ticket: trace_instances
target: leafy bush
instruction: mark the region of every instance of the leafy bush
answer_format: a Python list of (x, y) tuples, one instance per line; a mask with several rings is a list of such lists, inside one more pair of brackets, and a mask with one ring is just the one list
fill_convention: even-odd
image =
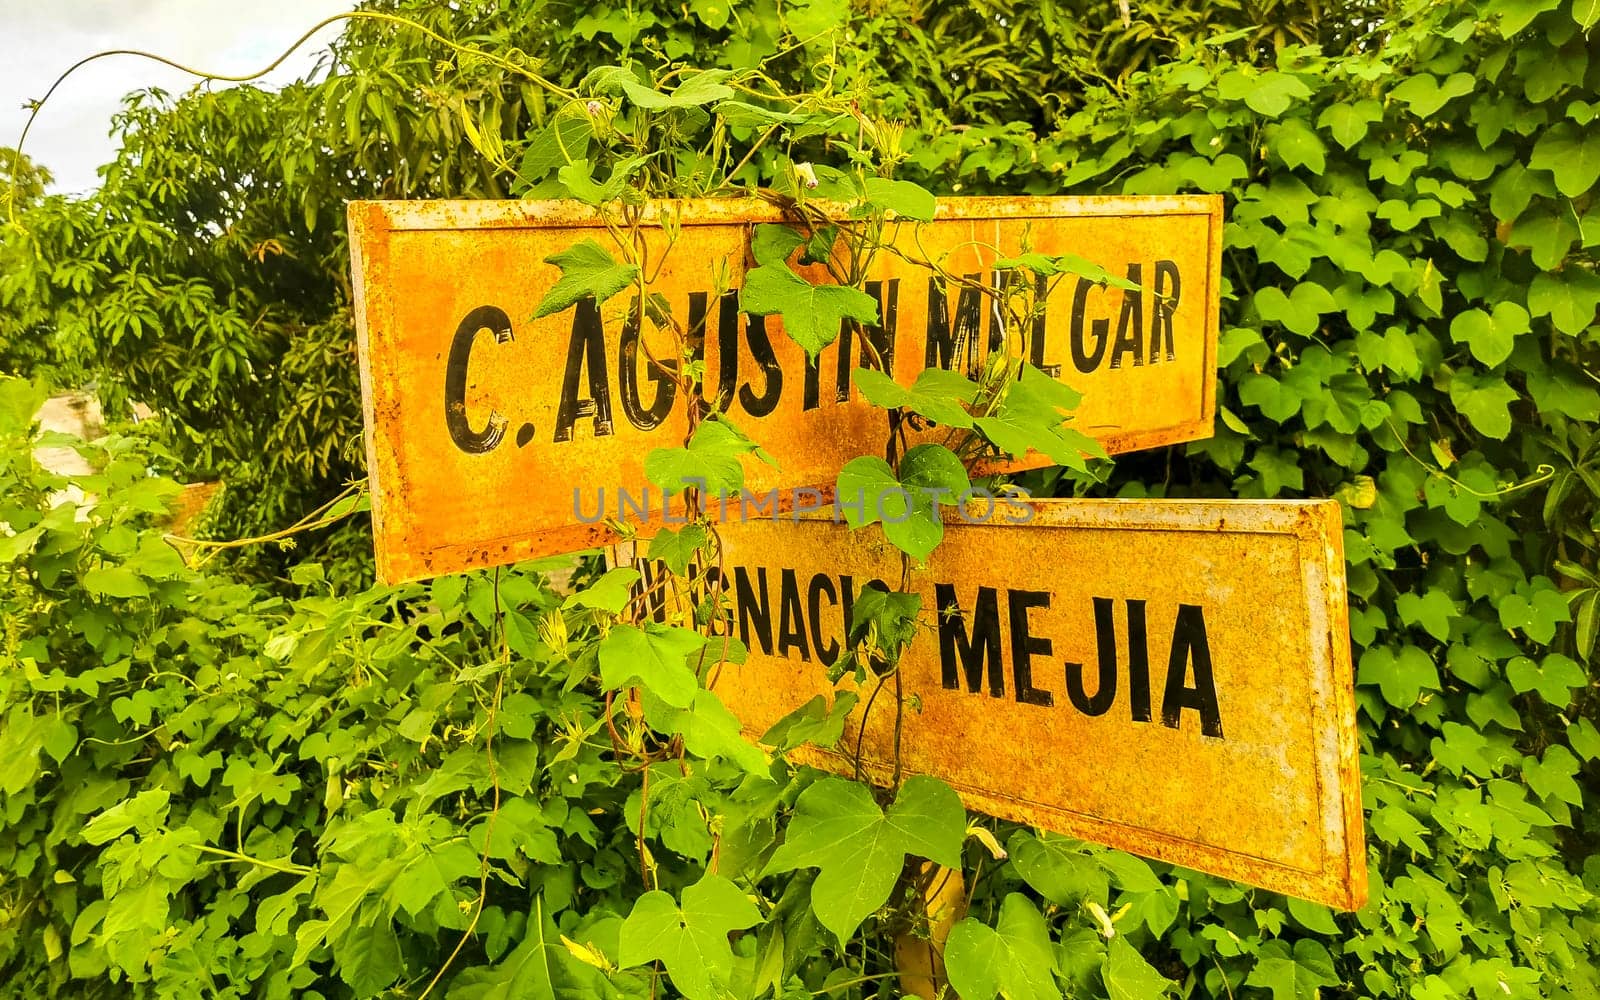
[[(898, 173), (940, 191), (1219, 191), (1228, 195), (1219, 435), (1179, 453), (1123, 457), (1102, 486), (1079, 476), (1062, 488), (1124, 495), (1340, 497), (1346, 512), (1371, 856), (1372, 904), (1351, 916), (1001, 824), (974, 823), (921, 781), (884, 804), (854, 785), (759, 761), (722, 726), (688, 739), (663, 706), (615, 696), (639, 678), (606, 674), (607, 642), (691, 642), (614, 623), (626, 581), (589, 577), (579, 599), (560, 600), (527, 571), (348, 594), (299, 565), (292, 599), (187, 569), (144, 522), (169, 491), (125, 440), (94, 446), (106, 465), (87, 511), (45, 504), (60, 482), (33, 469), (25, 448), (31, 391), (4, 381), (0, 562), (7, 573), (0, 743), (9, 761), (0, 826), (0, 974), (14, 995), (333, 996), (424, 992), (437, 973), (444, 996), (766, 993), (892, 993), (890, 938), (916, 911), (911, 877), (881, 912), (832, 893), (819, 825), (842, 816), (869, 829), (890, 809), (928, 815), (928, 839), (877, 859), (878, 870), (927, 856), (973, 873), (972, 915), (946, 953), (963, 996), (1312, 997), (1316, 992), (1424, 999), (1597, 995), (1600, 857), (1587, 811), (1600, 792), (1594, 648), (1598, 608), (1595, 430), (1600, 67), (1590, 56), (1598, 9), (1587, 0), (1492, 0), (1288, 21), (1221, 44), (1166, 43), (1117, 66), (1118, 86), (1072, 87), (1071, 114), (1039, 101), (1014, 120), (963, 120), (940, 102), (961, 99), (992, 119), (1007, 86), (1050, 95), (1092, 63), (1052, 56), (1069, 35), (1041, 4), (1017, 15), (1041, 30), (1014, 58), (939, 31), (986, 39), (1000, 19), (853, 13), (838, 89), (911, 114)], [(590, 175), (524, 168), (556, 113), (504, 67), (462, 56), (463, 80), (418, 102), (414, 82), (439, 57), (425, 38), (381, 44), (365, 23), (343, 43), (348, 73), (281, 97), (198, 95), (169, 112), (131, 110), (130, 151), (162, 136), (174, 159), (108, 184), (107, 207), (198, 184), (154, 213), (184, 220), (202, 244), (205, 183), (242, 184), (239, 167), (212, 171), (182, 151), (266, 143), (285, 174), (245, 185), (263, 198), (195, 276), (147, 216), (109, 217), (163, 276), (148, 294), (118, 266), (135, 299), (87, 297), (85, 342), (154, 391), (196, 394), (172, 403), (191, 463), (225, 452), (245, 476), (259, 458), (308, 497), (351, 471), (337, 457), (354, 431), (335, 199), (356, 193), (585, 193), (640, 144), (684, 142), (616, 130), (594, 143)], [(429, 23), (457, 38), (479, 31), (512, 61), (540, 51), (559, 86), (576, 89), (599, 48), (743, 68), (767, 54), (779, 89), (801, 94), (847, 12), (825, 2), (737, 11), (695, 1), (692, 22), (648, 5), (587, 13), (552, 31), (542, 10), (462, 28), (440, 7)], [(879, 77), (908, 37), (991, 82), (899, 88)], [(780, 182), (793, 159), (845, 166), (837, 133), (756, 154), (729, 182)], [(267, 418), (306, 386), (325, 403), (284, 429)], [(706, 179), (687, 160), (648, 178), (653, 192)], [(111, 304), (143, 319), (121, 356)], [(217, 407), (258, 393), (275, 402), (237, 420)], [(204, 374), (173, 329), (206, 330)], [(319, 128), (281, 128), (285, 106)], [(254, 308), (275, 328), (255, 346)], [(778, 53), (785, 26), (809, 44)], [(219, 273), (245, 289), (218, 299)], [(226, 256), (264, 246), (254, 266)]]

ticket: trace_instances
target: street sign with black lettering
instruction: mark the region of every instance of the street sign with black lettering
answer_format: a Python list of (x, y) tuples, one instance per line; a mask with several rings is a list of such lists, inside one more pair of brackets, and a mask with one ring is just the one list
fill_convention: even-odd
[[(928, 366), (970, 370), (996, 349), (1010, 349), (1084, 395), (1072, 425), (1115, 453), (1208, 437), (1213, 426), (1221, 228), (1220, 197), (1179, 196), (1127, 198), (976, 198), (947, 200), (932, 223), (895, 222), (867, 271), (863, 291), (877, 302), (880, 324), (852, 336), (849, 326), (811, 363), (774, 316), (747, 316), (739, 304), (753, 225), (785, 221), (776, 206), (743, 200), (654, 203), (644, 209), (638, 230), (616, 230), (596, 211), (568, 202), (353, 202), (349, 214), (367, 446), (379, 575), (397, 581), (586, 548), (613, 537), (601, 520), (580, 517), (578, 498), (648, 487), (642, 464), (652, 449), (682, 445), (690, 407), (654, 362), (703, 366), (703, 392), (734, 424), (780, 459), (778, 467), (752, 463), (749, 485), (756, 491), (831, 484), (846, 460), (882, 451), (885, 419), (851, 385), (851, 370), (872, 356), (906, 386)], [(631, 290), (598, 307), (591, 297), (536, 320), (536, 309), (562, 273), (549, 259), (590, 240), (620, 257), (619, 237), (644, 247), (652, 309), (667, 308), (690, 333), (688, 354), (652, 323), (629, 321)], [(1138, 287), (1128, 292), (1079, 277), (1060, 282), (1039, 317), (1012, 330), (982, 290), (1008, 279), (995, 262), (1024, 252), (1081, 258)], [(658, 506), (626, 513), (630, 521), (661, 524)], [(807, 264), (798, 273), (820, 282), (825, 268)]]
[[(1360, 908), (1367, 894), (1340, 509), (1334, 501), (1034, 501), (1024, 524), (1018, 511), (949, 514), (945, 540), (903, 589), (921, 597), (920, 625), (900, 664), (897, 682), (906, 707), (898, 732), (904, 773), (929, 774), (950, 783), (973, 809), (1345, 909)], [(826, 675), (843, 651), (845, 624), (866, 590), (900, 583), (901, 555), (875, 530), (853, 532), (826, 515), (723, 524), (721, 568), (713, 568), (732, 611), (726, 630), (750, 648), (746, 663), (723, 665), (712, 687), (756, 739), (813, 698), (829, 703), (843, 691), (857, 699), (836, 748), (802, 748), (797, 759), (838, 772), (888, 780), (896, 759), (895, 689), (873, 696), (880, 678), (868, 672), (863, 688), (847, 672), (837, 691)]]

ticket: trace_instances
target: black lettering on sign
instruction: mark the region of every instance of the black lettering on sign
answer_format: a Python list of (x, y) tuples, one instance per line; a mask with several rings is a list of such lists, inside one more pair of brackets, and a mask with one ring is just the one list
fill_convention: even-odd
[[(1123, 293), (1116, 340), (1109, 366), (1114, 369), (1120, 368), (1125, 354), (1132, 353), (1134, 366), (1142, 366), (1144, 362), (1143, 351), (1143, 289), (1136, 291), (1128, 290)], [(1127, 279), (1136, 284), (1142, 283), (1142, 264), (1130, 263), (1127, 267)]]
[(739, 640), (750, 650), (756, 648), (751, 644), (752, 623), (763, 654), (771, 655), (773, 650), (770, 607), (768, 596), (766, 572), (763, 567), (756, 570), (759, 595), (752, 588), (746, 567), (734, 567), (735, 599), (738, 608)]
[(1020, 703), (1048, 707), (1054, 704), (1052, 693), (1048, 690), (1036, 688), (1032, 685), (1031, 659), (1034, 655), (1049, 656), (1053, 649), (1050, 638), (1032, 636), (1028, 616), (1031, 608), (1049, 608), (1051, 595), (1043, 591), (1009, 590), (1008, 595), (1008, 607), (1016, 701)]
[[(1222, 739), (1223, 735), (1203, 611), (1199, 605), (1180, 604), (1174, 631), (1162, 707), (1162, 723), (1168, 727), (1179, 728), (1181, 709), (1190, 708), (1199, 712), (1203, 735)], [(1184, 685), (1190, 663), (1194, 667), (1195, 687)]]
[(1074, 365), (1080, 373), (1090, 373), (1098, 368), (1106, 352), (1110, 321), (1106, 318), (1094, 318), (1089, 325), (1094, 341), (1092, 352), (1085, 347), (1084, 328), (1090, 291), (1100, 287), (1086, 278), (1080, 277), (1074, 292), (1070, 324), (1070, 346)]
[[(1069, 338), (1073, 363), (1079, 372), (1087, 374), (1100, 368), (1109, 352), (1109, 369), (1135, 367), (1175, 360), (1173, 317), (1179, 303), (1181, 280), (1177, 264), (1170, 260), (1156, 260), (1153, 265), (1153, 289), (1125, 290), (1121, 295), (1116, 334), (1112, 338), (1110, 316), (1090, 316), (1091, 307), (1104, 298), (1097, 284), (1087, 278), (1079, 277), (1073, 294)], [(1142, 286), (1145, 278), (1145, 264), (1138, 262), (1127, 263), (1125, 273), (1128, 280)], [(1147, 291), (1152, 295), (1148, 331), (1145, 325), (1145, 297)]]
[(958, 660), (969, 692), (978, 694), (987, 667), (990, 694), (995, 697), (1005, 696), (997, 591), (993, 588), (980, 586), (971, 616), (970, 632), (952, 584), (935, 584), (943, 686), (951, 690), (959, 690)]
[(842, 618), (843, 624), (847, 638), (852, 625), (853, 607), (855, 594), (852, 576), (847, 575), (841, 575), (840, 582)]
[[(1049, 288), (1049, 276), (1040, 273), (1035, 276), (1034, 299), (1035, 312), (1027, 338), (1027, 349), (1030, 362), (1045, 374), (1054, 378), (1059, 376), (1060, 365), (1045, 365), (1047, 307)], [(1006, 312), (1003, 304), (1008, 286), (1015, 276), (1012, 270), (997, 271), (996, 288), (998, 293), (992, 305), (992, 322), (1002, 337), (1006, 331)]]
[(837, 660), (840, 650), (840, 642), (836, 639), (829, 639), (825, 645), (821, 625), (821, 609), (822, 597), (825, 593), (829, 605), (838, 605), (838, 593), (831, 579), (826, 574), (815, 574), (810, 582), (808, 589), (808, 613), (810, 621), (810, 634), (813, 648), (819, 661), (824, 665), (830, 666)]
[[(802, 409), (808, 411), (816, 409), (820, 406), (820, 354), (814, 357), (808, 355), (805, 360)], [(845, 327), (841, 322), (841, 332)]]
[(848, 321), (842, 323), (838, 343), (835, 402), (844, 403), (850, 399), (852, 382), (851, 375), (854, 367), (874, 368), (893, 373), (895, 335), (898, 319), (898, 298), (900, 278), (888, 279), (886, 297), (884, 282), (876, 280), (865, 282), (865, 291), (878, 305), (882, 324), (860, 330), (863, 342), (860, 347), (857, 362), (851, 363), (852, 344), (856, 331), (855, 324)]
[[(737, 297), (737, 292), (728, 292), (718, 299), (717, 335), (719, 362), (715, 395), (709, 399), (708, 408), (713, 413), (727, 412), (737, 388), (739, 339)], [(689, 339), (691, 360), (704, 360), (708, 312), (708, 292), (693, 292), (689, 300)], [(705, 394), (702, 384), (702, 399)]]
[(1077, 710), (1086, 715), (1093, 717), (1105, 714), (1114, 702), (1117, 689), (1117, 651), (1113, 615), (1114, 599), (1097, 597), (1093, 601), (1098, 653), (1098, 679), (1095, 695), (1089, 696), (1085, 689), (1082, 663), (1065, 662), (1066, 686), (1069, 699)]
[(484, 454), (494, 449), (503, 439), (508, 420), (492, 408), (482, 431), (472, 428), (466, 412), (466, 394), (468, 385), (470, 358), (478, 332), (488, 329), (499, 344), (513, 341), (512, 323), (508, 315), (497, 306), (487, 305), (475, 308), (461, 321), (452, 339), (446, 365), (444, 392), (444, 402), (446, 426), (453, 442), (462, 451), (469, 454)]
[(777, 656), (787, 657), (791, 648), (797, 650), (801, 661), (809, 663), (811, 659), (805, 631), (805, 621), (796, 573), (794, 569), (783, 569), (781, 573), (778, 641), (777, 646)]
[[(638, 356), (641, 338), (640, 322), (642, 311), (636, 305), (628, 311), (619, 342), (619, 394), (624, 414), (631, 424), (640, 430), (649, 431), (660, 425), (669, 414), (675, 400), (677, 385), (676, 381), (667, 375), (654, 360), (646, 359), (647, 376), (656, 386), (653, 401), (649, 407), (644, 406), (641, 396), (638, 369)], [(704, 307), (704, 293), (697, 293), (701, 299), (702, 323)]]
[(926, 352), (924, 366), (955, 370), (958, 362), (963, 362), (967, 374), (976, 375), (984, 353), (979, 343), (981, 312), (980, 292), (975, 286), (980, 278), (978, 274), (965, 275), (966, 282), (960, 288), (957, 295), (953, 322), (944, 280), (936, 275), (929, 278)]
[(1150, 363), (1157, 363), (1164, 348), (1165, 361), (1174, 361), (1173, 328), (1173, 315), (1178, 307), (1181, 291), (1181, 282), (1178, 268), (1175, 262), (1170, 260), (1157, 260), (1154, 266), (1154, 299), (1150, 335)]
[(1146, 624), (1146, 601), (1130, 599), (1126, 602), (1129, 644), (1129, 688), (1131, 719), (1137, 722), (1151, 722), (1151, 711), (1149, 681), (1148, 643)]
[(741, 405), (748, 414), (754, 417), (762, 417), (771, 413), (778, 406), (783, 384), (783, 371), (778, 362), (767, 327), (768, 317), (746, 316), (746, 336), (754, 359), (764, 376), (763, 392), (758, 397), (752, 390), (752, 383), (746, 382), (741, 388), (739, 394)]
[[(576, 421), (581, 418), (593, 418), (595, 437), (609, 436), (613, 432), (609, 378), (603, 328), (597, 303), (592, 296), (578, 303), (575, 309), (553, 441), (560, 442), (570, 441)], [(580, 397), (579, 383), (586, 366), (588, 370), (588, 397)]]

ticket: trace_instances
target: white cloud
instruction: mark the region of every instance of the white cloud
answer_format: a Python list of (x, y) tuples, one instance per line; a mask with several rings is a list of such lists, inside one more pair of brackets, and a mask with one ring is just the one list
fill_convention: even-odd
[[(0, 145), (15, 145), (27, 118), (23, 103), (43, 96), (57, 76), (74, 62), (97, 51), (112, 48), (144, 49), (203, 71), (234, 75), (257, 71), (314, 24), (330, 15), (353, 9), (357, 0), (51, 0), (21, 5), (0, 15)], [(194, 78), (142, 58), (116, 56), (96, 61), (77, 71), (59, 87), (34, 123), (24, 151), (54, 172), (58, 191), (81, 191), (97, 185), (96, 167), (112, 158), (111, 119), (125, 93), (154, 86), (178, 92), (192, 85)], [(311, 70), (317, 54), (340, 30), (338, 24), (323, 30), (267, 79), (279, 85)]]

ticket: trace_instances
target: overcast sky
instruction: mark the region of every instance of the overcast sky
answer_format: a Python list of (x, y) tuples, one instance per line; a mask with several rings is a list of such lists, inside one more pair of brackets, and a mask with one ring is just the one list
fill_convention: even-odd
[[(104, 48), (142, 48), (208, 72), (235, 75), (258, 71), (321, 18), (354, 8), (357, 0), (0, 0), (0, 146), (15, 146), (26, 119), (23, 102), (42, 97), (56, 77), (75, 61)], [(95, 169), (113, 156), (109, 122), (125, 93), (155, 85), (178, 93), (192, 85), (194, 79), (151, 61), (131, 56), (116, 56), (90, 63), (62, 84), (33, 125), (23, 151), (55, 174), (57, 191), (78, 192), (98, 185)], [(280, 85), (311, 70), (316, 56), (339, 31), (337, 24), (318, 34), (267, 80)]]

